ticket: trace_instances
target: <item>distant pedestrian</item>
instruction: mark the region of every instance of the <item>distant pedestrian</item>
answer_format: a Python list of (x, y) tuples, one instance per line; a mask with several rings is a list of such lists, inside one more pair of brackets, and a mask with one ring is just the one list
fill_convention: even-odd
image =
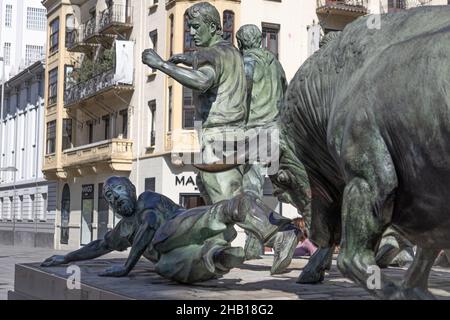
[(311, 256), (314, 254), (317, 249), (317, 248), (308, 238), (308, 232), (304, 220), (302, 217), (298, 218), (293, 219), (293, 223), (302, 231), (302, 233), (299, 240), (299, 243), (296, 248), (294, 252), (294, 257)]

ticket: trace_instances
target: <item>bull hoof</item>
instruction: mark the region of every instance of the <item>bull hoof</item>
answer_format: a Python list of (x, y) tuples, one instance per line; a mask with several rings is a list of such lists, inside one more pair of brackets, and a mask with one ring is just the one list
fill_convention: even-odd
[(309, 272), (304, 270), (300, 275), (297, 281), (295, 282), (302, 284), (315, 284), (323, 282), (325, 273), (325, 271), (317, 272)]

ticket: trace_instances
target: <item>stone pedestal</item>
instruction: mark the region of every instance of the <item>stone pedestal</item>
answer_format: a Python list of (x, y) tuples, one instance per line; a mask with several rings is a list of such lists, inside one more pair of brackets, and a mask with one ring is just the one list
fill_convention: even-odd
[[(152, 264), (146, 260), (141, 260), (129, 276), (121, 278), (107, 278), (97, 276), (105, 269), (115, 264), (123, 264), (126, 259), (99, 259), (75, 263), (79, 267), (81, 278), (81, 289), (68, 289), (67, 279), (73, 276), (73, 267), (68, 269), (68, 265), (48, 268), (39, 267), (39, 263), (19, 264), (15, 265), (15, 278), (14, 291), (9, 291), (8, 298), (12, 300), (32, 299), (59, 300), (114, 300), (118, 299), (129, 300), (219, 300), (234, 299), (238, 300), (283, 299), (312, 299), (316, 300), (329, 299), (374, 299), (369, 293), (359, 286), (344, 278), (337, 269), (334, 260), (331, 271), (326, 275), (324, 283), (317, 285), (300, 285), (295, 282), (301, 270), (307, 263), (308, 259), (293, 259), (287, 273), (274, 276), (270, 276), (270, 269), (273, 257), (264, 255), (263, 259), (248, 261), (239, 268), (234, 269), (224, 277), (192, 285), (184, 285), (162, 278), (155, 272)], [(430, 283), (431, 292), (439, 299), (450, 299), (450, 288), (449, 284), (450, 274), (450, 269), (436, 269), (431, 274)], [(405, 273), (405, 268), (391, 268), (383, 271), (398, 281)]]

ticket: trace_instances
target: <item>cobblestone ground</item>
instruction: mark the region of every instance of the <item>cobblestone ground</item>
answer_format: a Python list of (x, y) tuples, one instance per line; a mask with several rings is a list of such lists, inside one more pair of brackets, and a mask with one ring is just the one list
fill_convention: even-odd
[[(300, 299), (343, 299), (350, 300), (373, 299), (367, 292), (347, 279), (343, 277), (337, 269), (335, 261), (331, 270), (322, 284), (316, 285), (302, 285), (294, 283), (308, 259), (294, 259), (287, 272), (281, 275), (271, 276), (270, 271), (272, 257), (266, 255), (263, 259), (249, 261), (239, 268), (233, 270), (222, 278), (190, 286), (181, 285), (162, 278), (156, 274), (151, 264), (145, 260), (141, 261), (129, 276), (124, 278), (103, 278), (96, 275), (112, 264), (122, 264), (127, 253), (113, 253), (95, 261), (77, 263), (81, 268), (83, 278), (82, 282), (94, 287), (100, 287), (104, 290), (115, 292), (133, 299)], [(14, 275), (14, 263), (21, 263), (38, 262), (55, 253), (55, 251), (37, 249), (4, 247), (0, 247), (0, 299), (6, 299), (7, 291), (13, 289)], [(430, 278), (430, 290), (439, 299), (450, 299), (450, 269), (434, 268)], [(400, 279), (406, 270), (399, 268), (389, 268), (386, 273), (396, 279)], [(42, 270), (65, 277), (66, 267), (55, 267)]]

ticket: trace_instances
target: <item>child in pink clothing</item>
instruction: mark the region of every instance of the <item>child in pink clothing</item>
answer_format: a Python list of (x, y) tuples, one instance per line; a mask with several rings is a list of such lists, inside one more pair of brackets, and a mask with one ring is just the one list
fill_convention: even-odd
[(299, 240), (299, 243), (296, 248), (294, 252), (294, 257), (308, 256), (312, 256), (318, 248), (307, 238), (308, 236), (307, 229), (303, 218), (295, 218), (297, 219), (293, 219), (293, 223), (301, 230), (303, 234)]
[(317, 248), (309, 239), (305, 239), (305, 240), (299, 243), (294, 252), (294, 257), (308, 256), (312, 256), (315, 252), (317, 249)]

